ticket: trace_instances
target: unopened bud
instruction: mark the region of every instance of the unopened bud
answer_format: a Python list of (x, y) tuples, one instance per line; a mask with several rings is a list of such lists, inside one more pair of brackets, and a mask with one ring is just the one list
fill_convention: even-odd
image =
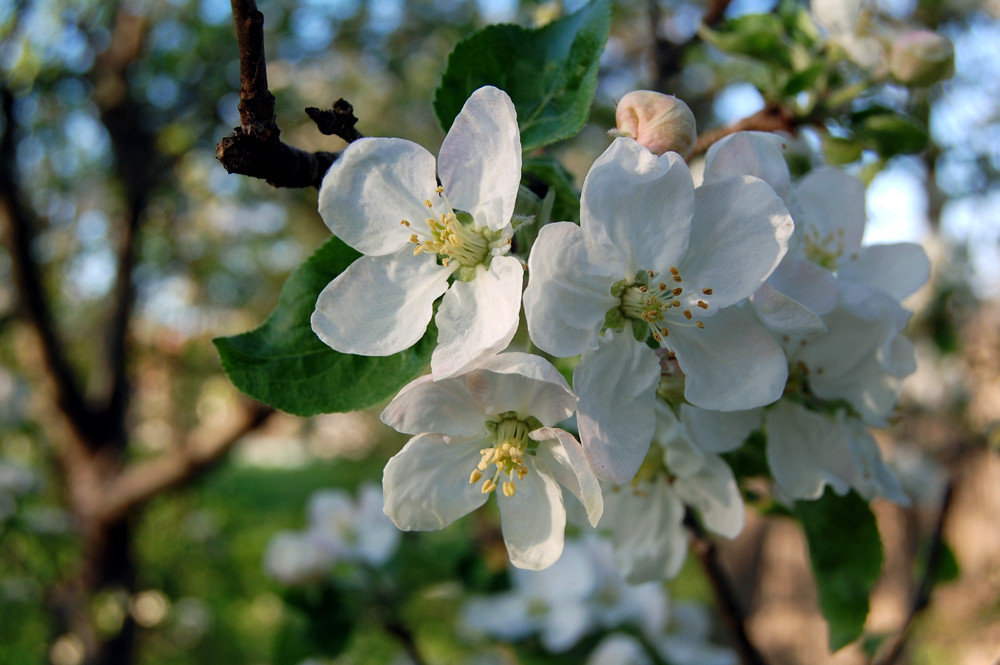
[(630, 137), (657, 155), (672, 151), (687, 157), (694, 148), (697, 136), (695, 118), (689, 107), (681, 100), (673, 96), (651, 91), (642, 90), (628, 93), (619, 102), (616, 109), (616, 130), (612, 130), (611, 135)]
[(923, 30), (904, 33), (893, 41), (889, 63), (891, 75), (898, 81), (908, 85), (924, 87), (952, 77), (954, 69), (954, 48), (950, 40), (934, 32)]

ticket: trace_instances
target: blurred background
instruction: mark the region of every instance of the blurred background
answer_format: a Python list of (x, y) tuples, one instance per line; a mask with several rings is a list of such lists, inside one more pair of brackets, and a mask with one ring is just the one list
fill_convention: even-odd
[[(340, 488), (357, 495), (406, 439), (379, 424), (377, 410), (304, 419), (272, 412), (242, 398), (225, 377), (210, 339), (253, 329), (267, 317), (288, 274), (330, 235), (316, 211), (316, 190), (282, 190), (225, 171), (215, 159), (215, 144), (238, 125), (239, 66), (230, 5), (224, 0), (0, 0), (0, 88), (2, 92), (0, 299), (0, 663), (299, 663), (309, 658), (338, 663), (582, 663), (608, 628), (597, 626), (567, 648), (520, 635), (515, 649), (463, 625), (468, 597), (500, 592), (513, 586), (494, 515), (480, 512), (437, 534), (405, 534), (382, 559), (356, 558), (301, 578), (280, 571), (306, 570), (300, 549), (267, 552), (275, 534), (309, 529), (308, 503), (315, 490)], [(898, 663), (984, 665), (1000, 662), (1000, 60), (997, 0), (876, 0), (872, 10), (888, 26), (918, 21), (950, 37), (956, 48), (955, 78), (920, 91), (881, 85), (877, 102), (909, 112), (929, 128), (931, 142), (918, 154), (860, 153), (849, 169), (869, 182), (869, 242), (922, 242), (935, 266), (931, 283), (910, 301), (919, 370), (906, 381), (896, 424), (879, 438), (914, 501), (909, 509), (875, 503), (886, 550), (886, 570), (874, 593), (867, 631), (874, 636), (891, 634), (907, 621), (926, 549), (934, 539), (947, 487), (952, 489), (942, 532), (951, 553), (928, 606), (913, 622)], [(406, 137), (435, 152), (442, 138), (429, 101), (455, 41), (490, 22), (537, 24), (581, 5), (491, 0), (434, 2), (391, 0), (261, 0), (271, 87), (284, 142), (310, 151), (343, 149), (340, 139), (321, 135), (302, 110), (344, 98), (353, 104), (363, 135)], [(553, 147), (580, 183), (591, 162), (606, 147), (616, 99), (633, 88), (656, 88), (687, 100), (703, 129), (732, 124), (776, 101), (760, 82), (768, 64), (724, 54), (694, 35), (706, 8), (696, 1), (613, 2), (612, 26), (590, 122), (576, 139)], [(828, 657), (802, 535), (792, 521), (756, 517), (736, 541), (721, 544), (723, 562), (737, 587), (751, 637), (771, 663), (869, 663), (864, 643)], [(712, 603), (711, 589), (693, 559), (665, 588), (673, 604)], [(733, 0), (724, 16), (772, 11), (774, 0)], [(834, 124), (800, 127), (804, 149), (815, 149)], [(710, 629), (714, 644), (728, 644), (724, 626)]]

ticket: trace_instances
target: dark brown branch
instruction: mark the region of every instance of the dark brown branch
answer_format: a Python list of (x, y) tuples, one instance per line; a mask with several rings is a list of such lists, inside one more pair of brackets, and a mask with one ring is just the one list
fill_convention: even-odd
[(93, 414), (83, 395), (63, 350), (65, 346), (57, 333), (54, 320), (44, 293), (42, 274), (31, 250), (39, 222), (33, 210), (25, 203), (15, 172), (15, 140), (16, 124), (13, 112), (14, 96), (7, 88), (1, 88), (4, 134), (0, 138), (0, 216), (11, 258), (13, 276), (19, 299), (19, 304), (25, 318), (39, 339), (43, 364), (51, 381), (58, 407), (67, 417), (71, 426), (79, 433), (87, 432), (93, 420)]
[(731, 134), (741, 131), (762, 131), (766, 132), (785, 131), (791, 133), (795, 132), (799, 122), (790, 110), (782, 106), (771, 105), (729, 126), (710, 129), (699, 134), (694, 150), (690, 156), (689, 160), (708, 151), (710, 147), (723, 138)]
[(936, 524), (925, 564), (924, 571), (914, 595), (909, 613), (904, 623), (883, 654), (876, 662), (880, 665), (893, 665), (901, 655), (914, 620), (928, 606), (932, 592), (936, 584), (944, 551), (943, 533), (953, 500), (954, 488), (949, 481), (943, 494)]
[[(655, 89), (668, 92), (669, 83), (671, 78), (680, 73), (682, 66), (682, 55), (691, 43), (700, 42), (700, 38), (696, 33), (686, 43), (675, 43), (665, 39), (660, 34), (659, 27), (662, 15), (661, 9), (658, 0), (649, 0), (649, 18), (652, 40), (653, 84)], [(710, 0), (702, 18), (702, 24), (711, 28), (721, 22), (731, 0)]]
[(250, 403), (239, 416), (231, 427), (221, 433), (202, 430), (193, 430), (177, 450), (165, 453), (153, 459), (127, 468), (118, 475), (105, 490), (100, 507), (102, 521), (109, 523), (122, 518), (155, 496), (188, 482), (214, 466), (241, 438), (262, 426), (276, 412), (272, 408), (256, 403)]
[(305, 108), (306, 114), (313, 120), (320, 132), (326, 135), (335, 135), (350, 143), (364, 136), (356, 130), (355, 126), (358, 120), (354, 115), (353, 106), (342, 98), (336, 101), (329, 110), (310, 107)]
[[(279, 140), (280, 131), (275, 118), (275, 99), (268, 89), (263, 34), (263, 17), (254, 0), (231, 0), (240, 57), (240, 75), (241, 79), (239, 109), (241, 124), (232, 135), (221, 140), (217, 145), (216, 156), (228, 172), (262, 179), (276, 187), (319, 187), (327, 170), (337, 157), (336, 153), (322, 151), (313, 153), (286, 144)], [(350, 122), (348, 135), (355, 138), (344, 138), (349, 141), (360, 136)], [(349, 104), (344, 103), (349, 110), (347, 115), (356, 122)], [(338, 114), (336, 107), (328, 113)]]
[(740, 607), (737, 596), (719, 559), (716, 545), (708, 536), (691, 511), (687, 510), (684, 521), (692, 536), (691, 549), (698, 559), (710, 582), (720, 610), (723, 615), (742, 661), (744, 665), (766, 665), (766, 662), (750, 640), (745, 627), (746, 616)]

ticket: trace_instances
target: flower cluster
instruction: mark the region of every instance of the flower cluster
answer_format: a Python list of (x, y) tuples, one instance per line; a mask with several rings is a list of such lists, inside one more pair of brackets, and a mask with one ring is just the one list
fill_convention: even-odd
[[(863, 184), (840, 171), (821, 167), (793, 183), (777, 135), (739, 133), (715, 144), (707, 155), (703, 181), (697, 186), (683, 157), (622, 135), (646, 136), (641, 126), (622, 131), (592, 166), (581, 188), (580, 222), (545, 222), (531, 247), (512, 248), (521, 160), (516, 114), (505, 92), (487, 86), (472, 94), (443, 142), (438, 163), (420, 146), (398, 139), (363, 139), (349, 146), (327, 175), (320, 193), (320, 212), (332, 231), (364, 255), (321, 292), (312, 321), (319, 338), (341, 352), (384, 356), (405, 349), (422, 337), (437, 302), (438, 345), (431, 359), (431, 373), (405, 386), (382, 413), (383, 422), (414, 437), (386, 465), (383, 481), (386, 515), (403, 530), (439, 530), (497, 495), (504, 539), (514, 566), (537, 570), (553, 565), (563, 552), (568, 495), (583, 505), (587, 522), (610, 537), (618, 566), (631, 583), (659, 579), (677, 573), (687, 551), (683, 521), (692, 513), (712, 532), (732, 538), (743, 528), (744, 508), (736, 476), (721, 455), (745, 445), (751, 434), (763, 435), (778, 500), (816, 499), (828, 484), (836, 491), (906, 500), (866, 427), (887, 424), (902, 378), (914, 370), (912, 345), (901, 334), (910, 316), (900, 303), (926, 280), (930, 268), (919, 245), (861, 246), (865, 217)], [(518, 326), (526, 268), (523, 308), (529, 338), (536, 349), (572, 368), (572, 386), (546, 357), (507, 349)], [(632, 118), (669, 134), (673, 117), (687, 145), (694, 128), (682, 113)]]

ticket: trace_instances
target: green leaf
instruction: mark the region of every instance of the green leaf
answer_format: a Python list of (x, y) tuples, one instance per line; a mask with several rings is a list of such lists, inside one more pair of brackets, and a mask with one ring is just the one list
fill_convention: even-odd
[(552, 221), (578, 221), (579, 217), (580, 194), (576, 190), (572, 176), (560, 162), (548, 155), (525, 157), (522, 167), (525, 176), (521, 181), (531, 185), (529, 176), (534, 176), (555, 193), (555, 201), (552, 211)]
[(781, 18), (773, 14), (748, 14), (727, 21), (721, 30), (712, 30), (702, 26), (698, 34), (718, 49), (727, 53), (745, 55), (760, 61), (788, 69), (793, 68), (789, 52), (789, 46), (786, 42), (786, 31)]
[(388, 399), (401, 387), (424, 372), (436, 339), (436, 332), (432, 323), (422, 340), (408, 350), (387, 357), (368, 357), (338, 353), (321, 341), (312, 331), (310, 320), (319, 292), (360, 255), (337, 238), (331, 238), (291, 275), (283, 287), (277, 308), (262, 326), (247, 333), (213, 340), (220, 355), (225, 372), (234, 385), (250, 397), (295, 415), (308, 416), (319, 413), (344, 412), (366, 408)]
[(910, 154), (919, 152), (927, 146), (929, 139), (927, 131), (914, 121), (896, 113), (890, 112), (872, 113), (854, 116), (852, 129), (860, 136), (867, 140), (872, 147), (885, 159), (899, 154)]
[(860, 637), (869, 609), (869, 595), (880, 574), (883, 558), (881, 541), (874, 517), (866, 501), (853, 492), (841, 498), (828, 488), (819, 500), (795, 502), (793, 512), (802, 523), (809, 545), (810, 557), (818, 588), (821, 608), (829, 626), (829, 641), (831, 650), (835, 651)]
[(514, 25), (491, 25), (472, 34), (458, 43), (450, 55), (440, 84), (435, 93), (434, 109), (442, 129), (447, 130), (472, 92), (485, 85), (493, 85), (506, 91), (513, 101), (517, 113), (522, 145), (526, 151), (574, 136), (586, 121), (596, 86), (599, 59), (607, 39), (610, 27), (610, 0), (594, 0), (573, 14), (537, 29), (529, 29)]
[(863, 149), (863, 145), (856, 140), (849, 138), (836, 137), (827, 135), (822, 138), (822, 149), (827, 162), (833, 165), (840, 165), (849, 164), (855, 162), (862, 157)]

